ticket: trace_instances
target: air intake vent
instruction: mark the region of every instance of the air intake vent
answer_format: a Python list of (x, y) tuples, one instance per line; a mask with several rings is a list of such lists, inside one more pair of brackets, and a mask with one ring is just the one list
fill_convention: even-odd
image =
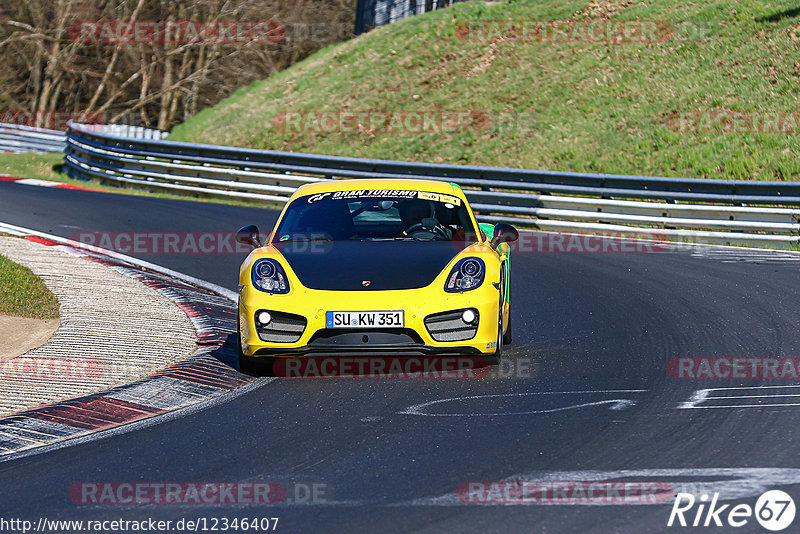
[[(271, 317), (270, 323), (262, 326), (256, 319), (256, 328), (259, 338), (263, 341), (277, 343), (293, 343), (298, 341), (302, 335), (307, 325), (307, 321), (305, 317), (298, 315), (275, 311), (267, 310)], [(260, 310), (256, 314), (256, 318), (260, 312), (266, 310)]]
[(471, 339), (476, 335), (479, 322), (478, 310), (470, 309), (474, 312), (475, 318), (471, 323), (465, 323), (463, 319), (463, 314), (466, 310), (462, 309), (431, 315), (426, 317), (424, 323), (429, 333), (434, 340), (440, 342), (446, 342), (463, 341)]

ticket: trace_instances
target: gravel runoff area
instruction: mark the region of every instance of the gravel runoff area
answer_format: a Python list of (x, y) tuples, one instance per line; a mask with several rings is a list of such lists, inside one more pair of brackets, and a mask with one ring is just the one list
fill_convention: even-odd
[(13, 261), (30, 269), (41, 278), (60, 303), (60, 326), (47, 343), (20, 356), (0, 361), (0, 416), (114, 387), (153, 373), (171, 363), (189, 356), (197, 349), (197, 334), (191, 321), (181, 309), (157, 291), (124, 274), (78, 254), (67, 247), (47, 246), (20, 238), (0, 237), (0, 253)]

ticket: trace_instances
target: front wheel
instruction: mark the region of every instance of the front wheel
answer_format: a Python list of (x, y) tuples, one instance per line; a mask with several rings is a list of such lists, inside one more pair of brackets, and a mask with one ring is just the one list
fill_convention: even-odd
[(247, 356), (243, 353), (241, 342), (240, 324), (238, 314), (237, 315), (237, 320), (236, 341), (238, 357), (239, 369), (241, 372), (258, 376), (264, 374), (269, 375), (272, 371), (272, 365), (274, 358), (270, 357), (260, 357), (258, 358)]
[(495, 352), (487, 358), (491, 365), (498, 365), (502, 359), (504, 338), (503, 325), (503, 313), (504, 297), (503, 293), (504, 283), (504, 276), (501, 275), (499, 294), (498, 319), (498, 329), (495, 344)]
[(239, 367), (239, 371), (246, 373), (254, 373), (254, 363), (251, 358), (244, 355), (241, 343), (241, 337), (240, 320), (237, 312), (237, 326), (235, 334), (236, 338), (236, 343)]
[(240, 343), (236, 343), (239, 345), (239, 356), (238, 354), (239, 367), (241, 372), (257, 376), (271, 376), (273, 371), (273, 365), (275, 358), (273, 357), (264, 356), (256, 358), (247, 356), (242, 353)]
[(508, 324), (502, 340), (504, 345), (508, 345), (512, 343), (512, 318), (511, 307), (509, 306)]

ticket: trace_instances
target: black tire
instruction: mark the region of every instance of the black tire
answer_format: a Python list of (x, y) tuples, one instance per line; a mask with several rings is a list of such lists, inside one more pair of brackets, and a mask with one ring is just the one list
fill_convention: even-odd
[(503, 339), (502, 340), (504, 345), (510, 345), (512, 342), (512, 314), (510, 304), (509, 305), (509, 311), (508, 322), (507, 326), (506, 331), (503, 335)]
[(486, 357), (490, 365), (499, 365), (502, 359), (503, 351), (503, 345), (502, 340), (503, 336), (502, 331), (502, 315), (498, 323), (498, 333), (495, 352), (491, 355)]
[(239, 370), (243, 373), (254, 375), (259, 375), (258, 369), (256, 363), (253, 358), (240, 354), (239, 357)]
[(236, 338), (236, 343), (239, 367), (240, 372), (254, 374), (254, 364), (253, 359), (244, 355), (242, 350), (241, 339), (240, 319), (237, 310), (237, 326), (235, 334)]
[[(503, 336), (503, 345), (510, 345), (512, 342), (512, 309), (510, 285), (511, 285), (511, 280), (509, 279), (509, 286), (508, 305), (509, 309), (508, 320), (506, 331)], [(509, 276), (510, 278), (510, 261), (508, 265), (509, 269)]]
[(272, 376), (275, 357), (264, 356), (256, 357), (249, 357), (243, 354), (241, 350), (241, 344), (237, 342), (239, 353), (239, 367), (241, 372), (257, 376)]
[(503, 313), (504, 297), (503, 293), (504, 283), (504, 277), (502, 274), (501, 277), (499, 295), (498, 320), (498, 331), (496, 339), (496, 348), (494, 353), (486, 358), (491, 365), (498, 365), (502, 360), (504, 336), (503, 329)]
[(239, 368), (241, 372), (257, 376), (265, 375), (270, 376), (272, 372), (273, 357), (260, 357), (256, 358), (247, 356), (243, 354), (241, 343), (239, 318), (237, 313), (237, 320), (236, 341), (238, 357)]

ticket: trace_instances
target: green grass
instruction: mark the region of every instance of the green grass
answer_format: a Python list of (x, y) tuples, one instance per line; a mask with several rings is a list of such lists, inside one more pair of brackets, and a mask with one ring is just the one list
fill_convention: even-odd
[[(676, 0), (655, 2), (510, 0), (496, 3), (469, 2), (379, 28), (357, 38), (322, 50), (287, 70), (236, 91), (232, 96), (175, 128), (169, 139), (248, 147), (360, 157), (572, 171), (736, 179), (800, 180), (800, 136), (779, 134), (738, 134), (678, 132), (669, 122), (677, 113), (728, 110), (746, 112), (797, 111), (800, 94), (800, 22), (796, 0), (758, 1), (703, 0), (689, 3)], [(639, 44), (611, 44), (580, 42), (523, 43), (509, 38), (490, 43), (459, 40), (456, 29), (468, 22), (498, 20), (593, 20), (600, 19), (665, 21), (677, 30), (662, 42)], [(490, 126), (457, 133), (390, 133), (288, 132), (272, 123), (287, 112), (350, 111), (429, 111), (433, 110), (470, 111), (489, 114)]]
[(31, 318), (47, 319), (59, 317), (59, 304), (56, 298), (46, 287), (43, 282), (28, 269), (13, 262), (0, 255), (0, 314)]
[(18, 178), (33, 178), (70, 183), (79, 181), (72, 179), (62, 172), (58, 170), (63, 161), (63, 154), (59, 153), (46, 153), (42, 154), (26, 153), (0, 153), (0, 175), (6, 175)]

